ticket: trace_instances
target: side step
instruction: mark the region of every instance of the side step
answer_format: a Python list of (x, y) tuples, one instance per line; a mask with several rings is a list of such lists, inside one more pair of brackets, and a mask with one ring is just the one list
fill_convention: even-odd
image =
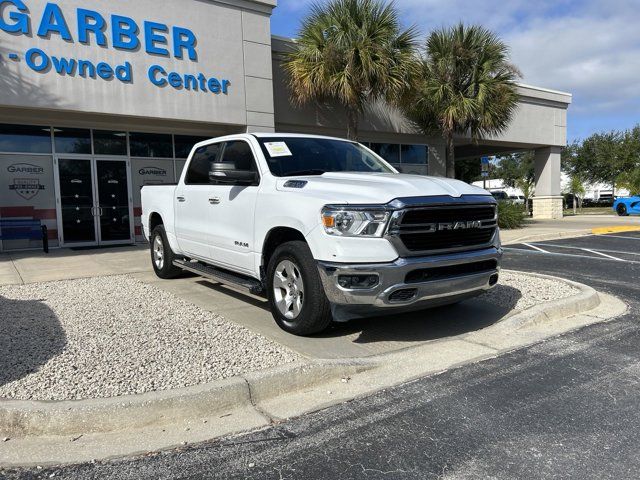
[(264, 292), (263, 283), (255, 279), (231, 272), (198, 262), (194, 262), (182, 260), (174, 260), (173, 264), (178, 267), (191, 272), (218, 282), (226, 284), (240, 286), (248, 289), (250, 293), (258, 295)]

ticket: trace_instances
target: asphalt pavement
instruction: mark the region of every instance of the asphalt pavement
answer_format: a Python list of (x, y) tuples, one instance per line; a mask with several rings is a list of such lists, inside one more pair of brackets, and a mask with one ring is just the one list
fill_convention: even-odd
[(510, 354), (443, 373), (255, 432), (140, 458), (51, 469), (36, 469), (0, 472), (5, 478), (124, 479), (152, 478), (157, 479), (320, 479), (533, 478), (555, 478), (634, 479), (640, 477), (640, 453), (637, 446), (640, 435), (640, 232), (606, 236), (594, 236), (508, 246), (503, 267), (551, 274), (582, 282), (623, 299), (631, 306), (628, 314), (611, 322), (591, 326)]

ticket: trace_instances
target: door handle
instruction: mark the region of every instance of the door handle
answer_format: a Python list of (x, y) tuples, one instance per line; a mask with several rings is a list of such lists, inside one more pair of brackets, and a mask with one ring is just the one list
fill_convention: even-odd
[(187, 199), (183, 196), (178, 196), (177, 198), (178, 202), (185, 202), (186, 200)]
[(209, 203), (213, 205), (216, 205), (221, 203), (221, 199), (218, 197), (213, 197), (209, 198)]

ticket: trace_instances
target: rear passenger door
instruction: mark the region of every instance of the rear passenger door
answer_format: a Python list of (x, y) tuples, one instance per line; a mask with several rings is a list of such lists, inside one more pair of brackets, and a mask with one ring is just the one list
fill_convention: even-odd
[[(216, 264), (257, 277), (255, 258), (260, 249), (254, 243), (255, 210), (258, 194), (260, 180), (253, 185), (227, 185), (218, 183), (211, 186), (211, 201), (210, 206), (212, 258)], [(235, 169), (257, 172), (260, 179), (253, 148), (249, 143), (243, 140), (226, 141), (222, 157), (217, 161), (233, 164)]]
[(210, 202), (213, 187), (209, 178), (209, 173), (214, 162), (220, 161), (224, 143), (214, 143), (198, 148), (194, 153), (193, 157), (187, 166), (184, 175), (184, 181), (179, 183), (174, 201), (175, 223), (175, 230), (179, 246), (184, 253), (203, 260), (210, 260), (212, 255), (211, 245), (212, 241), (212, 226), (211, 219), (212, 211)]

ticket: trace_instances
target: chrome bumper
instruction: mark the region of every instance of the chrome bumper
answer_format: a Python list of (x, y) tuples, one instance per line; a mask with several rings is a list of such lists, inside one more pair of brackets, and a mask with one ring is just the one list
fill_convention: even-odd
[[(327, 296), (333, 307), (354, 307), (363, 311), (385, 309), (415, 310), (448, 303), (479, 294), (492, 288), (497, 280), (502, 249), (497, 246), (475, 251), (433, 256), (400, 258), (391, 263), (375, 264), (345, 264), (326, 262), (318, 262), (318, 270)], [(406, 278), (409, 273), (415, 270), (425, 270), (486, 261), (495, 259), (496, 267), (489, 270), (471, 273), (454, 274), (433, 280), (407, 283)], [(338, 282), (339, 276), (371, 274), (379, 276), (379, 283), (371, 289), (344, 289)], [(398, 299), (394, 292), (407, 289), (416, 291), (410, 298)]]

